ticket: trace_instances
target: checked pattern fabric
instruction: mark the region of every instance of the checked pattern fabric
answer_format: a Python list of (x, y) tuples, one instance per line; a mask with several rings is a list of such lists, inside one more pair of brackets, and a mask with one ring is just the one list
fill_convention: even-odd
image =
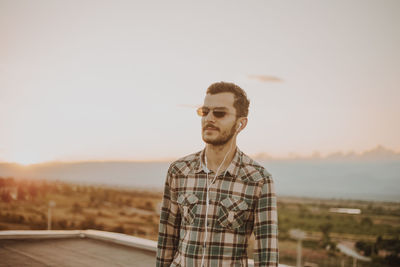
[[(248, 266), (247, 250), (248, 240), (253, 231), (255, 237), (254, 252), (254, 266), (278, 266), (279, 253), (278, 246), (277, 207), (273, 181), (271, 175), (260, 165), (236, 148), (236, 152), (232, 161), (225, 172), (221, 173), (210, 187), (209, 196), (208, 218), (205, 218), (207, 205), (206, 206), (207, 176), (203, 162), (205, 149), (173, 162), (168, 169), (161, 211), (157, 253), (157, 266), (162, 267), (179, 266), (200, 267), (204, 253), (204, 266)], [(207, 220), (207, 240), (205, 240), (205, 220)], [(210, 182), (215, 174), (211, 171), (208, 176)]]

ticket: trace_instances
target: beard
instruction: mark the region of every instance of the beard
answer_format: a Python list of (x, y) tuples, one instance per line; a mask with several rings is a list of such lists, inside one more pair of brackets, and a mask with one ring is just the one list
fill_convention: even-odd
[(203, 141), (208, 144), (216, 146), (222, 146), (224, 145), (232, 139), (236, 132), (235, 125), (237, 124), (235, 124), (228, 130), (223, 132), (215, 139), (209, 139), (203, 135), (202, 136)]

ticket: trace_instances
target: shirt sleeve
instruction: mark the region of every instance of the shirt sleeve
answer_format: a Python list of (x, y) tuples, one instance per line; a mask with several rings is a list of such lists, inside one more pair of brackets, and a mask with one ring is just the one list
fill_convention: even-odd
[(161, 209), (159, 229), (157, 250), (156, 265), (158, 267), (170, 266), (178, 247), (179, 239), (179, 232), (181, 221), (181, 217), (179, 211), (178, 205), (176, 201), (176, 193), (173, 187), (173, 180), (172, 167), (170, 167), (168, 171), (166, 180), (165, 185), (163, 199)]
[(279, 259), (278, 242), (278, 233), (277, 210), (276, 198), (274, 186), (272, 178), (269, 176), (264, 181), (262, 185), (260, 195), (256, 203), (254, 218), (254, 234), (255, 238), (254, 249), (254, 267), (263, 266), (274, 267), (278, 266)]

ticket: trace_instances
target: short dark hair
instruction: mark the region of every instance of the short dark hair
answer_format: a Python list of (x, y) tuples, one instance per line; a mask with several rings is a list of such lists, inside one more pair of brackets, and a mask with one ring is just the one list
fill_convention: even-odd
[(234, 106), (236, 110), (236, 116), (237, 118), (242, 117), (247, 117), (248, 115), (249, 106), (250, 102), (244, 90), (237, 85), (233, 83), (224, 82), (220, 81), (222, 82), (217, 82), (210, 85), (208, 88), (206, 93), (212, 95), (220, 93), (229, 92), (234, 94)]

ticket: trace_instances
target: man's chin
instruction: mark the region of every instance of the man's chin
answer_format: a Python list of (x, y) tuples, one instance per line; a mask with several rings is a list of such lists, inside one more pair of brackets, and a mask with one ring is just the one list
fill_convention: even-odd
[(211, 138), (202, 136), (204, 137), (202, 138), (205, 143), (208, 144), (209, 144), (213, 145), (214, 144), (216, 140), (215, 140)]
[(215, 146), (222, 146), (226, 144), (229, 140), (220, 140), (216, 139), (206, 138), (203, 137), (203, 141), (207, 144)]
[(206, 143), (215, 141), (218, 137), (217, 135), (212, 132), (205, 131), (204, 133), (203, 131), (202, 138), (205, 143), (206, 141)]

